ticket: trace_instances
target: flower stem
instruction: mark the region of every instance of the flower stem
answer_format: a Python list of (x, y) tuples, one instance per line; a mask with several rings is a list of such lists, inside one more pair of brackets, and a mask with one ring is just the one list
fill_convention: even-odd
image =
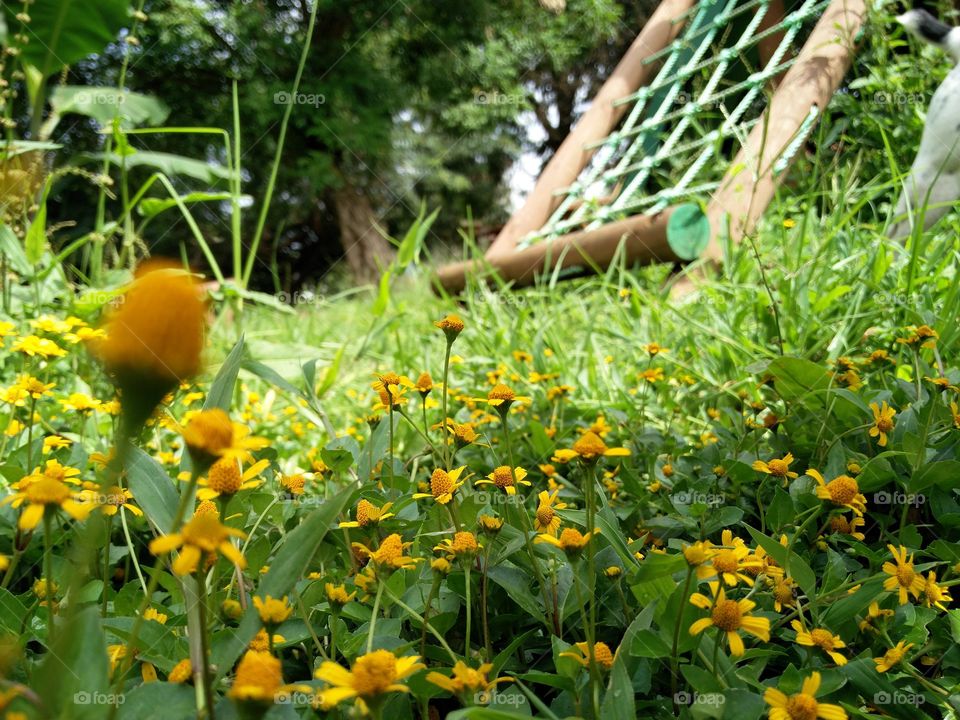
[(45, 593), (45, 599), (47, 606), (48, 616), (47, 643), (49, 647), (53, 645), (55, 639), (53, 586), (52, 573), (52, 521), (50, 512), (45, 511), (43, 520), (44, 532), (44, 571), (46, 584)]
[(449, 368), (452, 344), (452, 341), (448, 339), (446, 345), (443, 371), (442, 398), (441, 396), (442, 408), (442, 417), (441, 421), (445, 463), (448, 467), (453, 460), (448, 455), (447, 418), (448, 384)]
[(465, 563), (465, 589), (466, 611), (466, 628), (464, 646), (464, 656), (469, 658), (470, 654), (471, 634), (471, 621), (472, 617), (471, 612), (471, 572), (470, 563)]
[(110, 551), (112, 524), (113, 517), (109, 515), (106, 518), (106, 539), (104, 547), (103, 582), (102, 616), (106, 618), (108, 609), (108, 602), (110, 583), (109, 573), (110, 569)]
[(385, 585), (383, 581), (378, 579), (378, 588), (374, 603), (368, 634), (366, 649), (366, 653), (371, 653), (373, 646), (373, 641), (375, 628), (381, 600)]
[(677, 697), (677, 683), (679, 679), (679, 671), (678, 666), (679, 662), (678, 653), (679, 640), (681, 629), (682, 620), (690, 584), (693, 574), (693, 568), (688, 566), (674, 631), (671, 656), (671, 697)]
[(458, 659), (442, 635), (426, 620), (422, 616), (407, 605), (388, 588), (386, 588), (386, 592), (389, 598), (399, 607), (406, 612), (412, 617), (417, 620), (433, 634), (443, 648), (449, 655), (454, 664)]

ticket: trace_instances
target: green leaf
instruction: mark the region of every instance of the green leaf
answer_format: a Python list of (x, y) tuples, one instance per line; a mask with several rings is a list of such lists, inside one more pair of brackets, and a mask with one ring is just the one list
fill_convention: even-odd
[(33, 270), (22, 245), (17, 237), (7, 224), (0, 223), (0, 254), (6, 257), (12, 269), (18, 274), (22, 276), (28, 276), (32, 274)]
[(425, 207), (421, 207), (418, 216), (399, 245), (396, 260), (396, 266), (402, 269), (412, 262), (418, 263), (422, 247), (427, 233), (439, 214), (441, 208), (438, 208), (426, 218), (424, 218)]
[(151, 522), (163, 533), (177, 530), (172, 527), (179, 500), (179, 495), (171, 478), (159, 463), (139, 448), (131, 446), (126, 466), (129, 488), (139, 506)]
[(98, 153), (89, 154), (84, 157), (99, 161), (106, 159), (112, 164), (118, 166), (124, 165), (128, 168), (146, 166), (157, 170), (167, 176), (187, 176), (214, 186), (221, 180), (227, 180), (231, 178), (231, 171), (227, 168), (204, 161), (169, 153), (138, 150), (135, 154), (126, 156), (115, 153), (108, 154)]
[[(178, 206), (177, 200), (172, 198), (143, 198), (138, 205), (138, 211), (143, 217), (151, 218), (167, 210)], [(179, 199), (182, 203), (189, 204), (204, 202), (217, 202), (231, 200), (232, 194), (225, 192), (214, 193), (206, 192), (194, 192), (183, 195), (179, 195)]]
[[(298, 580), (302, 578), (311, 560), (329, 530), (336, 526), (337, 518), (352, 501), (354, 493), (341, 492), (325, 501), (315, 510), (308, 514), (293, 531), (286, 536), (278, 551), (271, 561), (269, 570), (259, 583), (256, 595), (261, 596), (281, 597), (288, 594)], [(212, 654), (220, 679), (230, 671), (236, 660), (261, 627), (259, 617), (254, 613), (247, 613), (236, 630), (219, 637), (214, 643)]]
[(227, 411), (231, 408), (233, 393), (240, 368), (243, 360), (244, 346), (244, 336), (240, 337), (223, 363), (216, 376), (205, 399), (203, 407), (206, 410), (217, 408)]
[(636, 711), (633, 688), (630, 675), (627, 670), (625, 664), (620, 662), (615, 662), (611, 671), (609, 685), (602, 702), (601, 712), (604, 717), (617, 718), (636, 718)]
[(25, 254), (28, 264), (37, 265), (42, 258), (47, 245), (46, 228), (46, 221), (47, 213), (46, 202), (49, 185), (49, 180), (44, 189), (37, 212), (28, 228), (25, 239)]
[(73, 113), (93, 118), (103, 127), (110, 126), (115, 118), (121, 120), (121, 127), (130, 127), (138, 125), (162, 125), (169, 115), (169, 108), (160, 100), (151, 96), (110, 87), (70, 86), (55, 86), (50, 95), (50, 104), (53, 112), (62, 115)]
[(667, 240), (670, 247), (679, 259), (690, 261), (695, 260), (709, 244), (710, 236), (710, 224), (705, 214), (699, 205), (694, 203), (684, 203), (677, 206), (672, 213), (667, 224)]
[(377, 297), (371, 309), (371, 314), (375, 317), (381, 317), (389, 305), (390, 295), (390, 288), (391, 270), (387, 269), (380, 277), (378, 293)]
[(316, 390), (316, 397), (323, 397), (328, 390), (333, 386), (338, 376), (341, 362), (347, 345), (342, 345), (336, 354), (334, 358), (324, 373), (323, 379)]
[(118, 720), (185, 720), (196, 717), (196, 699), (193, 689), (188, 685), (163, 682), (153, 682), (140, 685), (125, 693), (123, 704), (119, 706)]
[[(23, 46), (21, 57), (22, 61), (36, 67), (46, 77), (93, 54), (98, 53), (115, 40), (119, 32), (129, 20), (129, 0), (37, 0), (29, 8), (30, 21), (29, 28), (30, 42)], [(16, 27), (20, 24), (12, 19), (15, 12), (19, 11), (20, 4), (11, 2), (1, 4), (11, 26)]]
[(101, 624), (98, 607), (90, 606), (76, 612), (68, 622), (59, 624), (56, 639), (46, 654), (31, 686), (43, 699), (49, 717), (67, 717), (77, 720), (89, 718), (99, 720), (106, 716), (111, 697), (108, 676), (108, 661), (105, 636)]
[(953, 484), (960, 475), (960, 462), (953, 460), (944, 460), (923, 465), (911, 478), (907, 485), (907, 492), (912, 493), (917, 493), (933, 485), (948, 486), (948, 482)]

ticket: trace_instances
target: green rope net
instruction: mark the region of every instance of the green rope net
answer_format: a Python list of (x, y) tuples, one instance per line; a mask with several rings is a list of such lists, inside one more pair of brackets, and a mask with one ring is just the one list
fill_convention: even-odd
[[(803, 40), (828, 4), (827, 0), (800, 0), (789, 6), (781, 20), (760, 30), (770, 10), (770, 0), (703, 0), (675, 22), (684, 24), (683, 30), (669, 46), (647, 58), (646, 63), (663, 62), (653, 81), (615, 104), (630, 106), (616, 131), (588, 148), (597, 151), (573, 185), (555, 191), (562, 201), (544, 226), (521, 240), (519, 248), (638, 214), (654, 214), (671, 205), (701, 200), (717, 189), (730, 161), (766, 108), (768, 82), (788, 69), (794, 62)], [(773, 170), (780, 173), (800, 149), (817, 119), (817, 108), (813, 108)], [(765, 63), (761, 63), (757, 45), (765, 39), (779, 37), (779, 43)]]

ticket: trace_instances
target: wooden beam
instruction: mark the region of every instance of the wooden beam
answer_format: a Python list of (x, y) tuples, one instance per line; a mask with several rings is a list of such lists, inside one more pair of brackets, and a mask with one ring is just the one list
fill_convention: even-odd
[(866, 19), (867, 9), (864, 0), (833, 0), (814, 28), (794, 64), (782, 79), (764, 114), (752, 130), (708, 206), (707, 215), (711, 225), (712, 240), (705, 253), (706, 258), (720, 261), (722, 254), (717, 238), (729, 229), (730, 238), (736, 242), (752, 230), (772, 199), (785, 169), (776, 177), (773, 172), (774, 165), (794, 139), (813, 106), (825, 109), (849, 68), (854, 54), (856, 36)]
[(518, 241), (529, 233), (541, 229), (561, 201), (553, 191), (573, 184), (596, 150), (587, 149), (588, 145), (604, 138), (612, 132), (629, 108), (628, 104), (614, 106), (615, 101), (635, 92), (652, 78), (657, 63), (644, 63), (645, 59), (666, 47), (677, 35), (683, 24), (675, 20), (694, 5), (694, 0), (662, 0), (625, 55), (596, 95), (590, 107), (578, 122), (545, 167), (524, 205), (512, 216), (487, 251), (487, 258), (492, 259), (514, 252)]
[(593, 264), (605, 268), (615, 257), (622, 242), (626, 260), (631, 263), (678, 262), (667, 241), (667, 226), (673, 207), (655, 215), (638, 215), (605, 225), (597, 229), (572, 233), (516, 251), (480, 260), (457, 263), (440, 268), (436, 280), (447, 292), (456, 293), (463, 290), (469, 277), (489, 280), (494, 273), (517, 286), (532, 284), (538, 275), (549, 273), (554, 269), (581, 266), (588, 268)]

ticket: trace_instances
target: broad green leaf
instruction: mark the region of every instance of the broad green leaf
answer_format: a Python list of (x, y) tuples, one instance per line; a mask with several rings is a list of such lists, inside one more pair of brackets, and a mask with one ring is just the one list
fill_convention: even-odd
[(42, 258), (47, 245), (46, 228), (47, 209), (46, 204), (49, 182), (45, 187), (38, 209), (27, 231), (25, 239), (25, 254), (28, 264), (37, 265)]
[(59, 115), (80, 114), (94, 119), (103, 127), (110, 126), (115, 118), (121, 119), (121, 127), (129, 127), (146, 124), (151, 125), (162, 125), (169, 114), (169, 108), (160, 100), (151, 96), (110, 87), (70, 86), (57, 86), (51, 91), (50, 102), (52, 110)]
[[(106, 716), (111, 697), (108, 676), (108, 661), (105, 636), (101, 624), (98, 606), (90, 606), (79, 610), (71, 617), (69, 622), (59, 624), (55, 640), (33, 680), (32, 687), (43, 698), (49, 717), (99, 720)], [(113, 699), (115, 704), (119, 704), (122, 700)]]
[[(169, 209), (177, 207), (177, 199), (169, 198), (164, 199), (158, 198), (145, 198), (138, 204), (138, 211), (143, 217), (151, 218)], [(193, 204), (203, 202), (214, 202), (229, 201), (232, 197), (231, 193), (223, 192), (216, 193), (202, 192), (194, 192), (179, 196), (179, 200), (186, 204)]]
[(206, 410), (218, 408), (228, 412), (230, 408), (237, 378), (243, 359), (245, 339), (241, 336), (232, 349), (219, 370), (207, 394), (203, 407)]
[(124, 157), (115, 153), (107, 155), (99, 152), (85, 156), (91, 159), (99, 161), (106, 159), (112, 164), (118, 166), (124, 165), (128, 168), (141, 167), (147, 167), (155, 169), (167, 176), (186, 176), (213, 185), (222, 180), (228, 180), (231, 176), (230, 170), (222, 166), (191, 158), (164, 152), (138, 150), (135, 154)]
[(791, 577), (795, 579), (798, 585), (808, 597), (812, 598), (816, 596), (816, 575), (804, 559), (775, 540), (763, 534), (751, 527), (746, 527), (755, 540), (777, 563)]
[(944, 460), (925, 464), (913, 475), (907, 484), (908, 493), (917, 493), (933, 485), (952, 487), (960, 475), (960, 462), (953, 460)]
[[(22, 61), (36, 67), (46, 77), (91, 55), (98, 53), (117, 38), (119, 31), (128, 23), (130, 6), (129, 0), (36, 0), (29, 8), (30, 21), (29, 28), (30, 42), (24, 46), (21, 55)], [(20, 3), (9, 2), (1, 5), (9, 23), (15, 28), (19, 24), (11, 18), (21, 7)]]
[(17, 237), (7, 224), (0, 223), (0, 254), (6, 257), (11, 269), (22, 276), (27, 276), (31, 274), (33, 270), (22, 245)]
[(372, 307), (371, 311), (372, 317), (381, 317), (389, 305), (390, 295), (390, 288), (391, 270), (389, 269), (382, 274), (379, 282), (378, 293), (377, 297)]
[(186, 720), (196, 717), (196, 698), (192, 687), (188, 685), (163, 682), (153, 682), (140, 685), (125, 693), (123, 704), (119, 706), (118, 720)]
[(131, 446), (126, 466), (129, 488), (139, 506), (151, 522), (163, 533), (176, 530), (172, 526), (179, 500), (179, 495), (171, 478), (159, 463), (139, 448)]

